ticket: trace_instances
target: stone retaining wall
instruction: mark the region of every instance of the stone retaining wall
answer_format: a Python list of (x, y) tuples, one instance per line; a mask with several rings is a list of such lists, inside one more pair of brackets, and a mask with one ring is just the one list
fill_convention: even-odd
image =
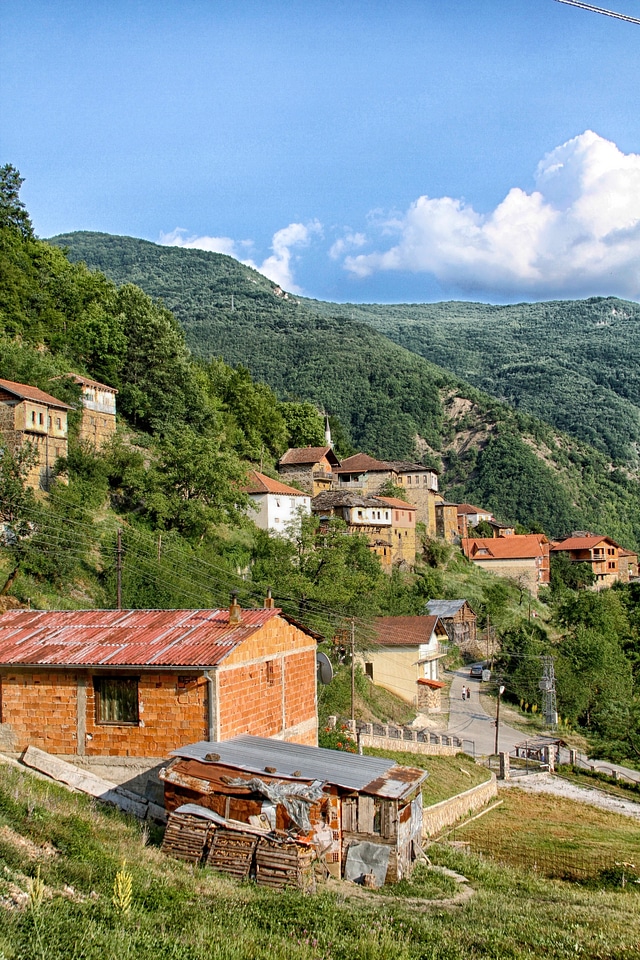
[(362, 747), (369, 747), (398, 752), (404, 752), (436, 756), (452, 756), (462, 752), (462, 743), (456, 738), (436, 736), (429, 742), (414, 739), (409, 740), (399, 737), (368, 734), (360, 731), (359, 742)]
[(423, 838), (430, 838), (436, 836), (446, 827), (451, 826), (464, 817), (482, 808), (497, 796), (497, 784), (495, 775), (491, 773), (491, 780), (487, 781), (453, 797), (423, 809)]

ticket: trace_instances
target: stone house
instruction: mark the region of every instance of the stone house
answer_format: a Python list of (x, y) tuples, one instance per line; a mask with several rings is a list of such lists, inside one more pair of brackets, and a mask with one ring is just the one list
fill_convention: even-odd
[(458, 519), (457, 504), (451, 502), (445, 501), (442, 497), (438, 497), (435, 502), (434, 507), (436, 526), (436, 537), (445, 540), (449, 543), (454, 543), (458, 542), (459, 535), (458, 530)]
[(310, 495), (298, 489), (288, 486), (253, 469), (249, 474), (248, 483), (243, 489), (254, 506), (249, 512), (249, 516), (258, 528), (287, 536), (296, 525), (299, 529), (301, 516), (311, 514), (311, 499)]
[(358, 533), (366, 536), (370, 549), (377, 554), (384, 570), (390, 573), (393, 560), (391, 507), (381, 498), (363, 496), (356, 492), (335, 490), (321, 493), (314, 497), (311, 502), (312, 513), (320, 518), (321, 523), (333, 517), (337, 517), (345, 522), (349, 533)]
[(412, 504), (397, 498), (381, 496), (377, 498), (391, 508), (391, 527), (392, 561), (393, 565), (414, 568), (417, 550), (416, 527), (416, 507)]
[(48, 489), (56, 459), (68, 456), (68, 412), (71, 408), (63, 402), (33, 386), (0, 379), (0, 435), (12, 455), (28, 443), (36, 451), (37, 459), (26, 479), (26, 484), (35, 489)]
[(109, 441), (116, 431), (116, 396), (118, 392), (115, 388), (84, 377), (80, 375), (75, 374), (70, 378), (81, 387), (82, 417), (79, 430), (79, 439), (91, 443), (98, 451)]
[(376, 685), (384, 687), (414, 706), (420, 712), (437, 712), (441, 709), (440, 692), (444, 685), (439, 676), (439, 662), (445, 654), (441, 645), (448, 642), (447, 631), (437, 616), (376, 617), (371, 639), (366, 643), (366, 649), (358, 656), (366, 674)]
[(445, 628), (450, 642), (465, 650), (470, 650), (475, 648), (477, 641), (477, 616), (467, 601), (463, 599), (455, 600), (431, 600), (426, 605), (426, 611), (428, 615), (438, 617)]
[(589, 563), (595, 577), (593, 589), (598, 590), (609, 586), (618, 581), (628, 582), (630, 569), (633, 569), (633, 561), (629, 562), (628, 558), (621, 559), (622, 547), (609, 537), (582, 531), (560, 541), (553, 542), (550, 549), (553, 556), (565, 552), (573, 563)]
[(0, 616), (0, 742), (4, 751), (19, 752), (31, 744), (50, 753), (99, 764), (105, 758), (139, 758), (150, 766), (179, 747), (196, 739), (223, 740), (244, 733), (317, 745), (316, 670), (317, 635), (272, 606), (242, 610), (233, 598), (229, 609), (197, 610), (117, 610), (51, 611), (13, 610)]
[(639, 577), (638, 558), (638, 553), (620, 547), (618, 560), (619, 566), (620, 577), (623, 582), (628, 582)]
[(330, 490), (333, 484), (333, 469), (339, 466), (339, 462), (330, 445), (322, 447), (289, 448), (278, 463), (278, 473), (289, 483), (297, 483), (303, 491), (312, 496), (324, 491)]
[(462, 538), (461, 545), (464, 555), (472, 562), (498, 576), (513, 580), (525, 587), (536, 597), (539, 587), (549, 583), (549, 542), (543, 534), (515, 535), (511, 536), (486, 538)]

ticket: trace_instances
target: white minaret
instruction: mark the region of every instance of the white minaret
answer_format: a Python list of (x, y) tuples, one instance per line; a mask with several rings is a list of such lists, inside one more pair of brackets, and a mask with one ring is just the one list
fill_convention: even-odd
[(333, 449), (334, 444), (331, 438), (331, 434), (329, 420), (329, 415), (325, 413), (325, 445)]

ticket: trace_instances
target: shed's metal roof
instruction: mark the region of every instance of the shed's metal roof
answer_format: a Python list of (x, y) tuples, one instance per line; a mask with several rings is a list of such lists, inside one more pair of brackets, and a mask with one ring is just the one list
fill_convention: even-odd
[(215, 753), (220, 757), (214, 763), (227, 765), (243, 771), (259, 774), (265, 772), (265, 766), (276, 769), (269, 771), (270, 776), (309, 780), (318, 780), (348, 789), (372, 793), (390, 799), (399, 799), (417, 787), (428, 775), (426, 771), (415, 768), (397, 766), (389, 759), (356, 755), (334, 750), (308, 746), (272, 739), (245, 735), (218, 742), (198, 742), (173, 751), (174, 756), (206, 762), (206, 754)]
[(230, 652), (274, 617), (280, 617), (315, 638), (315, 634), (274, 608), (253, 610), (241, 610), (241, 623), (229, 623), (229, 610), (130, 610), (48, 611), (14, 610), (0, 615), (0, 665), (92, 666), (126, 667), (214, 666), (223, 661)]
[(458, 600), (431, 600), (426, 605), (426, 609), (430, 615), (442, 618), (453, 617), (464, 605), (467, 601), (463, 599)]

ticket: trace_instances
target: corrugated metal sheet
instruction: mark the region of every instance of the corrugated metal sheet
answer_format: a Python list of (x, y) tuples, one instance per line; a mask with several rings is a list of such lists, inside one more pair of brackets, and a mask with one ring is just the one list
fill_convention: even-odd
[(0, 664), (11, 665), (90, 666), (216, 666), (236, 647), (275, 616), (282, 616), (277, 608), (242, 611), (242, 623), (229, 625), (229, 610), (27, 611), (10, 611), (0, 616)]
[(356, 755), (282, 741), (245, 735), (219, 742), (201, 742), (185, 746), (173, 752), (173, 756), (205, 762), (206, 754), (214, 753), (220, 757), (215, 762), (246, 772), (261, 774), (268, 765), (270, 776), (308, 780), (318, 780), (355, 791), (371, 793), (381, 797), (398, 799), (411, 792), (427, 777), (426, 771), (405, 767), (399, 767), (389, 759)]
[(432, 600), (427, 603), (426, 608), (430, 615), (442, 618), (454, 617), (467, 601), (463, 599), (458, 600)]

